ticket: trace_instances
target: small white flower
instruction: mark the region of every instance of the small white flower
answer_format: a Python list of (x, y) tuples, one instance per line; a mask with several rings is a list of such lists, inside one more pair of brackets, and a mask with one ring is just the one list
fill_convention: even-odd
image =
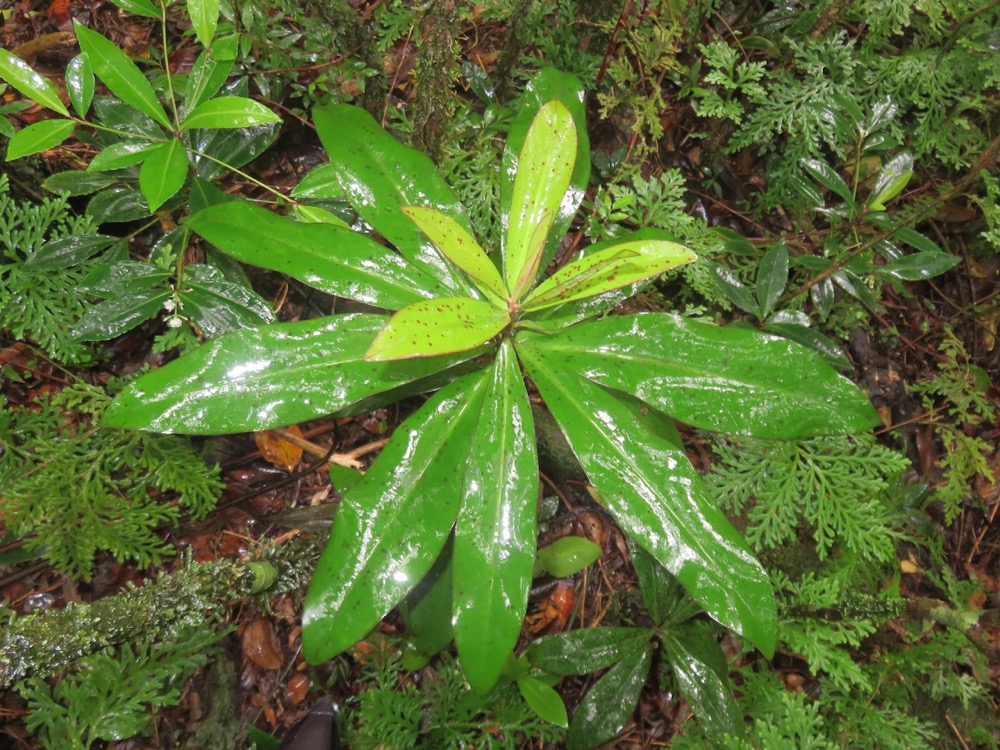
[(172, 298), (168, 298), (163, 304), (163, 308), (168, 312), (172, 312), (176, 307), (176, 301)]
[(183, 321), (180, 317), (175, 315), (170, 317), (166, 321), (167, 326), (174, 329), (181, 327)]

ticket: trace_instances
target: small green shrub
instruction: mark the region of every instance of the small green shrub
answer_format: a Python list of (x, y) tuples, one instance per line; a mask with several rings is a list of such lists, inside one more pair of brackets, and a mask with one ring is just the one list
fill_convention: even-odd
[(768, 652), (774, 639), (771, 588), (738, 536), (715, 506), (665, 413), (691, 424), (723, 431), (789, 437), (866, 429), (875, 415), (862, 395), (815, 356), (793, 344), (745, 330), (726, 329), (661, 314), (586, 319), (606, 312), (646, 279), (695, 258), (688, 250), (649, 230), (597, 246), (535, 286), (581, 200), (588, 164), (580, 85), (564, 75), (545, 70), (529, 86), (508, 137), (502, 190), (502, 272), (480, 248), (452, 194), (422, 155), (393, 141), (364, 112), (344, 106), (318, 109), (313, 117), (333, 162), (308, 179), (329, 186), (329, 197), (345, 195), (363, 219), (397, 247), (398, 254), (339, 224), (302, 224), (239, 201), (211, 206), (186, 221), (195, 232), (238, 259), (292, 274), (321, 290), (398, 312), (389, 318), (373, 314), (348, 315), (232, 333), (137, 381), (119, 397), (104, 419), (107, 425), (212, 434), (282, 425), (445, 385), (399, 428), (363, 481), (348, 491), (307, 596), (303, 636), (308, 659), (322, 662), (358, 641), (424, 576), (454, 531), (452, 602), (457, 646), (470, 683), (483, 690), (495, 684), (521, 627), (534, 555), (537, 460), (522, 365), (564, 429), (580, 461), (621, 525), (671, 571), (710, 614)]

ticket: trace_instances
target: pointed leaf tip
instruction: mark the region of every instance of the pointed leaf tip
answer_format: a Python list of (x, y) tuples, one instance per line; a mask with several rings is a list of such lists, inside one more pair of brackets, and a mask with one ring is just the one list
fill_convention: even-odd
[(578, 146), (576, 128), (571, 113), (563, 103), (553, 99), (539, 110), (529, 129), (520, 154), (510, 202), (505, 259), (505, 280), (512, 291), (520, 285), (527, 289), (535, 277), (525, 268), (534, 265), (537, 273), (538, 260), (533, 252), (537, 246), (536, 238), (541, 238), (543, 246), (568, 189), (575, 165)]

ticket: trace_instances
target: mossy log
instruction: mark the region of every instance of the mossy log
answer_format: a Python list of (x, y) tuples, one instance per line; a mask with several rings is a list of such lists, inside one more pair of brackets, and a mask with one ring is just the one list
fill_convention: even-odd
[(25, 616), (10, 615), (0, 629), (0, 689), (7, 689), (30, 675), (48, 676), (65, 668), (76, 660), (106, 647), (137, 640), (150, 642), (168, 640), (182, 627), (201, 624), (232, 602), (266, 591), (291, 590), (304, 584), (318, 559), (318, 546), (313, 542), (295, 542), (272, 550), (268, 560), (244, 563), (226, 560), (199, 563), (187, 562), (174, 574), (161, 576), (139, 587), (131, 586), (121, 593), (90, 603), (72, 603), (63, 609), (36, 612)]

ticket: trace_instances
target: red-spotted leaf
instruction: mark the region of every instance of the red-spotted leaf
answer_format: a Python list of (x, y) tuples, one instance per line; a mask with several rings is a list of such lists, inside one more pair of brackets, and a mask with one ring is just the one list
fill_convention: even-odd
[(449, 216), (433, 208), (416, 206), (404, 206), (402, 210), (424, 233), (450, 261), (472, 278), (483, 292), (506, 308), (508, 292), (497, 268), (476, 240), (468, 231)]
[(514, 300), (523, 296), (532, 286), (537, 276), (546, 245), (546, 240), (554, 218), (554, 213), (546, 212), (539, 221), (530, 239), (526, 259), (515, 281), (511, 295)]
[(406, 306), (393, 315), (372, 344), (365, 357), (369, 361), (379, 361), (434, 356), (465, 351), (478, 347), (500, 333), (510, 322), (509, 312), (487, 302), (470, 298), (458, 297), (427, 300)]
[[(546, 238), (569, 185), (576, 159), (577, 135), (572, 116), (567, 108), (556, 99), (542, 107), (532, 122), (520, 153), (510, 204), (504, 263), (504, 275), (509, 289), (517, 296), (527, 290), (515, 288), (523, 268), (532, 263), (532, 239), (539, 233)], [(533, 278), (526, 280), (529, 287)]]
[(544, 68), (534, 75), (516, 103), (520, 110), (509, 128), (503, 156), (503, 165), (500, 186), (502, 250), (506, 253), (507, 230), (510, 224), (511, 197), (518, 168), (518, 160), (533, 119), (542, 106), (553, 100), (560, 100), (572, 114), (577, 134), (578, 143), (575, 166), (569, 186), (560, 203), (539, 266), (544, 267), (554, 254), (582, 201), (588, 184), (591, 164), (589, 141), (585, 124), (586, 120), (585, 94), (583, 85), (575, 76), (552, 68)]
[(527, 312), (589, 297), (626, 286), (660, 274), (672, 268), (692, 262), (697, 258), (694, 252), (676, 243), (658, 240), (637, 240), (616, 245), (585, 256), (565, 266), (539, 285), (521, 304), (521, 308)]

